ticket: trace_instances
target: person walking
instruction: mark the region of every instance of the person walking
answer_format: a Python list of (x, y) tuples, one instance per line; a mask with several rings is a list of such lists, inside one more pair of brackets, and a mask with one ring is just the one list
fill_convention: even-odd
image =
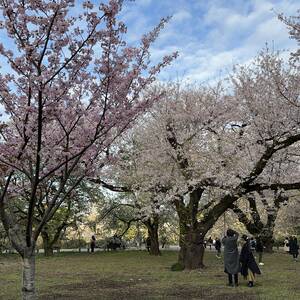
[(216, 238), (215, 241), (215, 248), (217, 252), (217, 253), (216, 257), (219, 258), (221, 258), (221, 242), (219, 238)]
[(299, 251), (299, 247), (298, 242), (296, 237), (292, 237), (294, 238), (291, 238), (289, 243), (290, 253), (293, 257), (294, 261), (297, 261), (298, 259)]
[(250, 241), (246, 235), (242, 235), (242, 240), (244, 240), (244, 243), (242, 247), (240, 256), (241, 268), (241, 273), (244, 277), (244, 278), (248, 280), (248, 287), (252, 287), (254, 286), (255, 274), (261, 274), (260, 270), (256, 262), (252, 252), (251, 250), (251, 246)]
[(264, 249), (263, 243), (261, 237), (258, 237), (256, 241), (256, 249), (255, 249), (258, 255), (259, 263), (259, 265), (264, 265), (263, 261), (262, 263), (263, 251), (263, 247)]
[[(235, 231), (231, 229), (228, 229), (226, 235), (222, 240), (222, 244), (224, 245), (224, 265), (225, 269), (224, 272), (228, 274), (228, 281), (229, 281), (228, 285), (231, 286), (238, 286), (238, 273), (240, 269), (239, 258), (238, 247), (237, 242), (239, 234)], [(234, 283), (233, 280), (233, 276), (234, 278)]]
[(93, 253), (96, 245), (96, 239), (94, 235), (92, 235), (90, 242), (91, 253)]

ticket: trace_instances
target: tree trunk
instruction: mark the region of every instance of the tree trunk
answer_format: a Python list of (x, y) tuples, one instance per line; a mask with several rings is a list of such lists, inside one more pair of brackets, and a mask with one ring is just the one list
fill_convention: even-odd
[(161, 255), (161, 253), (159, 247), (158, 229), (159, 225), (159, 221), (158, 217), (154, 217), (152, 220), (150, 219), (143, 223), (147, 226), (148, 232), (148, 234), (150, 238), (150, 245), (149, 254), (152, 255), (157, 256)]
[(271, 253), (273, 253), (274, 240), (273, 237), (273, 231), (267, 231), (265, 229), (261, 235), (261, 239), (264, 247), (264, 252)]
[(48, 257), (51, 256), (53, 256), (54, 252), (53, 247), (53, 243), (51, 243), (49, 236), (47, 232), (43, 231), (44, 232), (41, 232), (42, 239), (43, 241), (44, 255)]
[(180, 238), (179, 243), (180, 249), (179, 253), (178, 262), (182, 267), (189, 270), (203, 268), (204, 266), (203, 262), (204, 252), (204, 237), (208, 230), (205, 230), (206, 227), (201, 226), (197, 219), (199, 201), (203, 192), (203, 189), (196, 189), (190, 193), (189, 198), (189, 203), (186, 207), (182, 198), (175, 202), (177, 213), (179, 218), (180, 234)]
[(267, 219), (267, 223), (262, 230), (261, 237), (264, 247), (264, 251), (268, 253), (272, 253), (273, 251), (274, 240), (273, 237), (274, 233), (275, 223), (278, 213), (278, 209), (276, 209), (269, 213), (268, 214)]
[(178, 261), (184, 268), (189, 270), (203, 268), (204, 266), (203, 262), (204, 252), (204, 234), (197, 230), (190, 229), (183, 233), (182, 231), (180, 234), (180, 239), (179, 243), (180, 247)]
[(264, 243), (265, 247), (265, 252), (270, 253), (274, 252), (273, 251), (273, 249), (274, 241), (272, 237), (270, 238), (272, 239), (265, 240), (265, 245)]
[(54, 254), (54, 249), (49, 245), (45, 247), (44, 245), (44, 254), (46, 257), (53, 256)]
[(31, 249), (27, 255), (26, 251), (25, 250), (25, 254), (22, 258), (23, 262), (23, 271), (22, 292), (22, 299), (25, 300), (34, 300), (36, 299), (35, 286), (35, 260), (34, 249), (32, 252)]
[(150, 238), (151, 243), (150, 244), (150, 250), (149, 254), (152, 255), (157, 256), (161, 255), (161, 253), (159, 247), (158, 233), (158, 229), (156, 227), (151, 230), (148, 229), (148, 233)]

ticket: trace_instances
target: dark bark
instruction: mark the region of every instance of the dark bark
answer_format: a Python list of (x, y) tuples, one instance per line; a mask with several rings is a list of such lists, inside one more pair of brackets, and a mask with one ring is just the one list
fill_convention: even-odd
[[(179, 219), (180, 227), (180, 249), (178, 261), (185, 269), (195, 269), (204, 267), (203, 259), (204, 255), (204, 238), (207, 233), (214, 225), (220, 216), (240, 197), (237, 195), (226, 194), (221, 197), (217, 204), (205, 205), (200, 209), (198, 208), (204, 189), (199, 188), (190, 192), (189, 197), (189, 203), (186, 205), (183, 200), (183, 197), (179, 197), (174, 202)], [(201, 211), (202, 217), (199, 221), (198, 219), (198, 215)]]
[(159, 247), (158, 229), (159, 227), (159, 217), (157, 216), (154, 217), (144, 222), (148, 230), (148, 235), (150, 238), (150, 245), (149, 254), (152, 255), (157, 256), (161, 255), (161, 253)]
[(256, 206), (256, 201), (253, 196), (248, 198), (249, 203), (251, 208), (251, 220), (238, 206), (232, 205), (233, 211), (237, 214), (239, 221), (243, 223), (250, 234), (254, 235), (256, 238), (260, 237), (264, 246), (264, 251), (271, 253), (273, 252), (274, 239), (273, 237), (276, 219), (280, 208), (280, 204), (288, 200), (288, 197), (281, 193), (274, 191), (274, 200), (273, 202), (274, 206), (270, 207), (270, 206), (262, 193), (261, 194), (261, 201), (265, 209), (267, 214), (267, 218), (266, 223), (262, 221), (258, 210)]
[(50, 240), (50, 238), (47, 232), (46, 231), (42, 231), (41, 234), (43, 242), (44, 254), (44, 255), (48, 257), (49, 256), (53, 256), (54, 252), (53, 248), (53, 244)]
[(179, 219), (180, 231), (180, 236), (179, 243), (180, 249), (178, 259), (178, 263), (186, 269), (196, 269), (204, 267), (203, 261), (204, 251), (204, 237), (207, 232), (205, 228), (200, 226), (200, 224), (197, 219), (199, 201), (203, 191), (202, 189), (199, 189), (192, 192), (191, 191), (189, 204), (186, 206), (182, 198), (175, 201), (176, 208)]
[(205, 234), (199, 230), (194, 230), (190, 228), (186, 228), (184, 225), (184, 230), (180, 229), (180, 242), (179, 240), (180, 249), (178, 259), (178, 263), (182, 265), (186, 269), (190, 270), (194, 269), (203, 268), (204, 266), (203, 260), (204, 254), (204, 238), (203, 234)]
[(274, 252), (273, 251), (274, 241), (274, 237), (273, 239), (275, 224), (278, 213), (279, 208), (279, 204), (278, 199), (280, 202), (281, 198), (282, 197), (276, 197), (275, 200), (275, 207), (273, 210), (267, 211), (267, 222), (262, 230), (261, 234), (261, 238), (264, 246), (265, 247), (264, 251), (270, 253)]
[[(56, 225), (56, 227), (49, 225), (46, 226), (42, 228), (41, 234), (43, 242), (44, 251), (44, 255), (47, 256), (52, 256), (54, 253), (54, 248), (61, 239), (64, 232), (65, 232), (66, 228), (72, 224), (72, 222), (68, 222), (71, 214), (71, 202), (69, 199), (67, 210), (63, 218), (63, 220), (61, 220), (60, 224)], [(51, 228), (49, 231), (49, 227)]]
[(262, 241), (264, 246), (264, 252), (271, 253), (273, 252), (274, 241), (273, 236), (273, 231), (271, 232), (270, 233), (266, 235), (262, 235), (261, 238)]

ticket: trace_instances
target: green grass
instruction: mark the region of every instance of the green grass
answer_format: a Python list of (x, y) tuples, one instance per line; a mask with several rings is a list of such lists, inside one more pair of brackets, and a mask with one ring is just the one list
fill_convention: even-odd
[[(128, 300), (133, 299), (227, 299), (300, 299), (300, 262), (293, 262), (290, 255), (277, 253), (264, 256), (265, 266), (261, 267), (263, 275), (257, 277), (257, 282), (255, 288), (248, 288), (244, 280), (240, 278), (240, 286), (236, 288), (226, 286), (226, 275), (223, 271), (223, 262), (215, 257), (213, 252), (205, 254), (205, 263), (207, 267), (203, 270), (193, 271), (172, 272), (169, 267), (176, 262), (177, 252), (165, 251), (161, 257), (151, 257), (144, 251), (127, 251), (125, 252), (97, 252), (93, 254), (83, 253), (62, 253), (50, 258), (46, 258), (42, 256), (37, 256), (37, 268), (36, 281), (39, 298), (44, 300), (53, 299), (124, 299)], [(20, 261), (18, 255), (1, 255), (0, 260), (0, 300), (20, 299), (21, 268)]]

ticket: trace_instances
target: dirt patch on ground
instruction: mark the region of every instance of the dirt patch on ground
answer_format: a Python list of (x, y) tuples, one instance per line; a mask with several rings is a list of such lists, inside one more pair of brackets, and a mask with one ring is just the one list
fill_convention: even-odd
[(256, 295), (252, 294), (240, 293), (227, 293), (229, 294), (224, 294), (214, 295), (203, 299), (207, 299), (224, 300), (242, 300), (240, 299), (247, 300), (256, 300), (261, 299)]
[(185, 286), (175, 286), (168, 290), (164, 293), (167, 299), (208, 299), (206, 298), (213, 294), (213, 290), (210, 288), (205, 288), (201, 287), (197, 288), (193, 288)]
[[(53, 293), (40, 295), (41, 299), (49, 300), (78, 299), (122, 299), (145, 299), (144, 296), (148, 294), (149, 291), (145, 289), (141, 289), (135, 285), (141, 284), (145, 284), (147, 280), (139, 278), (134, 278), (126, 280), (118, 280), (110, 278), (103, 278), (99, 279), (94, 278), (90, 278), (87, 280), (83, 280), (82, 282), (69, 284), (59, 285), (55, 286)], [(60, 292), (54, 292), (56, 291), (62, 291)]]
[(61, 288), (66, 289), (71, 291), (76, 290), (81, 290), (83, 289), (88, 290), (92, 290), (115, 289), (120, 289), (136, 285), (138, 283), (136, 280), (132, 281), (128, 280), (129, 281), (123, 281), (115, 280), (107, 278), (102, 278), (104, 279), (95, 279), (83, 280), (85, 281), (79, 283), (75, 283), (58, 286), (56, 287), (59, 289)]
[(146, 279), (138, 278), (134, 278), (126, 280), (118, 280), (111, 278), (102, 278), (100, 279), (90, 278), (88, 279), (76, 284), (75, 283), (56, 286), (51, 294), (46, 294), (40, 295), (40, 298), (44, 300), (64, 300), (73, 299), (79, 300), (83, 299), (88, 300), (97, 299), (106, 300), (120, 300), (124, 299), (137, 300), (160, 299), (172, 300), (193, 299), (236, 300), (255, 300), (260, 299), (255, 295), (236, 291), (232, 293), (225, 293), (210, 287), (190, 287), (183, 285), (178, 285), (164, 289), (156, 290), (148, 288)]

